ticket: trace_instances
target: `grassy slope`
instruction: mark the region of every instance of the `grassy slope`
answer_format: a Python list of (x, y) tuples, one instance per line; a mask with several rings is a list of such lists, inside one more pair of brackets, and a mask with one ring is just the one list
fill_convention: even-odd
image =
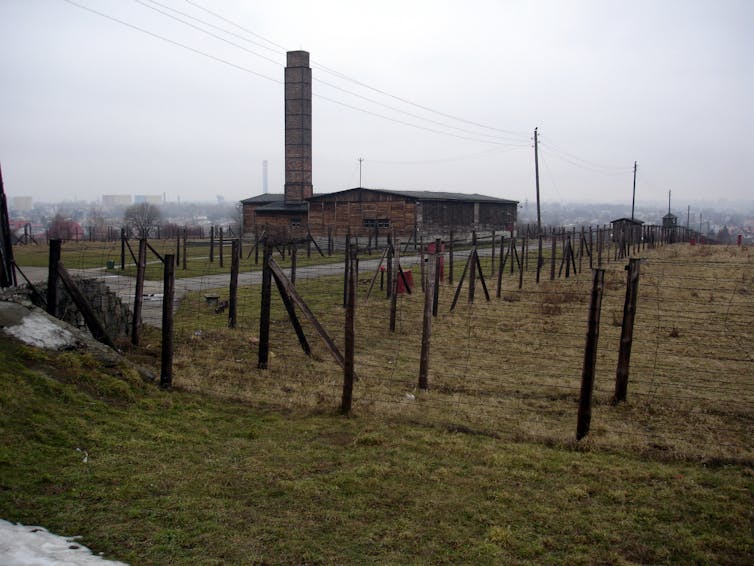
[(691, 563), (751, 563), (754, 552), (752, 532), (754, 477), (750, 468), (642, 461), (638, 456), (570, 451), (382, 421), (372, 417), (347, 419), (331, 414), (270, 414), (239, 404), (182, 392), (163, 393), (120, 368), (103, 369), (88, 357), (70, 353), (49, 355), (0, 339), (0, 516), (15, 522), (41, 524), (63, 535), (83, 534), (83, 543), (112, 557), (138, 564), (303, 563)]

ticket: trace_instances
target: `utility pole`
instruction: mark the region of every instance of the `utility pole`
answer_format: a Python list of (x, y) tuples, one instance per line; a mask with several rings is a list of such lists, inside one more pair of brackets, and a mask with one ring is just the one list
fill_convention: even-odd
[(534, 134), (534, 145), (535, 167), (536, 192), (537, 206), (537, 221), (538, 235), (542, 234), (541, 225), (540, 200), (539, 171), (538, 166), (538, 128), (535, 127)]
[(671, 214), (671, 190), (669, 190), (668, 193), (668, 214)]
[(359, 159), (358, 157), (359, 165), (359, 188), (363, 187), (362, 186), (362, 164), (365, 158), (361, 157)]
[(633, 175), (633, 186), (632, 207), (631, 218), (632, 222), (634, 219), (635, 202), (636, 182), (637, 168), (637, 164), (636, 160), (634, 164)]

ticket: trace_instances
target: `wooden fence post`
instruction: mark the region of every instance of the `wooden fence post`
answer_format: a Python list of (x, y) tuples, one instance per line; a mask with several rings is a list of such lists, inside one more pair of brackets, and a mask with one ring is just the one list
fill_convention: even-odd
[(632, 344), (634, 323), (636, 311), (640, 270), (640, 259), (630, 259), (627, 268), (627, 285), (621, 333), (619, 355), (616, 376), (615, 392), (612, 400), (613, 404), (626, 400)]
[(346, 312), (345, 317), (345, 329), (344, 376), (341, 409), (342, 414), (350, 414), (352, 406), (352, 401), (354, 377), (355, 327), (356, 279), (355, 269), (356, 261), (356, 250), (347, 245), (347, 252), (349, 259), (346, 263), (348, 267)]
[(181, 240), (180, 233), (179, 229), (176, 229), (176, 257), (175, 259), (176, 265), (179, 265), (181, 261)]
[(172, 386), (173, 349), (173, 308), (175, 284), (175, 256), (171, 254), (166, 254), (163, 259), (164, 267), (163, 301), (162, 308), (162, 336), (160, 388), (168, 388)]
[(386, 292), (386, 297), (391, 298), (393, 291), (393, 282), (394, 268), (393, 261), (395, 253), (395, 248), (393, 244), (393, 239), (392, 232), (389, 232), (387, 238), (387, 259), (386, 268), (388, 284)]
[(133, 310), (132, 331), (131, 340), (132, 344), (138, 346), (140, 341), (141, 317), (143, 301), (143, 293), (146, 265), (147, 240), (142, 237), (139, 241), (134, 301)]
[(521, 290), (523, 286), (523, 280), (527, 254), (527, 236), (525, 235), (522, 241), (522, 257), (519, 263), (519, 278), (518, 289)]
[(427, 268), (427, 283), (425, 287), (421, 348), (418, 386), (420, 390), (428, 390), (428, 373), (430, 350), (431, 337), (432, 317), (434, 293), (435, 275), (432, 269), (438, 270), (439, 249), (436, 246), (435, 255), (432, 262), (428, 263)]
[(229, 290), (228, 321), (228, 328), (236, 328), (237, 322), (237, 303), (238, 279), (240, 260), (239, 247), (240, 249), (240, 243), (238, 239), (234, 239), (232, 242), (232, 255), (230, 275)]
[(477, 264), (473, 256), (477, 253), (476, 247), (477, 243), (477, 238), (476, 231), (472, 231), (472, 249), (470, 253), (469, 287), (468, 292), (468, 303), (473, 304), (475, 296), (476, 276), (476, 268)]
[(593, 276), (584, 357), (578, 413), (576, 439), (580, 440), (590, 432), (592, 398), (596, 365), (602, 297), (604, 289), (605, 269), (594, 269)]
[(121, 250), (120, 265), (121, 271), (125, 269), (125, 259), (126, 237), (125, 228), (121, 228), (120, 243), (121, 241)]
[(209, 259), (210, 263), (214, 263), (214, 241), (215, 227), (211, 225), (210, 230), (210, 252)]
[(343, 291), (343, 306), (346, 307), (348, 300), (348, 288), (350, 280), (350, 264), (352, 260), (351, 255), (351, 235), (347, 233), (345, 241), (344, 268)]
[(435, 268), (434, 273), (433, 294), (432, 292), (433, 297), (432, 316), (437, 318), (439, 303), (439, 292), (441, 279), (440, 275), (440, 267), (443, 257), (443, 253), (441, 249), (442, 243), (441, 239), (437, 238), (435, 242)]
[[(2, 251), (0, 280), (0, 287), (9, 287), (17, 285), (17, 280), (15, 272), (15, 265), (13, 251), (13, 235), (10, 229), (10, 221), (9, 214), (2, 176), (2, 172), (0, 169), (0, 250)], [(27, 225), (24, 225), (24, 243), (28, 243), (27, 230)]]
[(255, 265), (258, 265), (259, 255), (259, 235), (258, 226), (255, 225), (254, 232), (254, 241), (255, 239), (254, 249), (255, 257), (254, 261)]
[(223, 228), (219, 226), (219, 264), (222, 269), (224, 266), (224, 235)]
[(291, 245), (290, 260), (291, 258), (291, 278), (290, 276), (291, 283), (295, 285), (296, 280), (297, 262), (297, 243), (294, 241)]
[(61, 239), (51, 239), (49, 243), (50, 248), (49, 253), (48, 278), (46, 302), (47, 306), (47, 312), (53, 316), (57, 316), (57, 291), (58, 267), (61, 257)]
[(267, 369), (268, 365), (269, 349), (270, 316), (271, 304), (271, 282), (272, 276), (269, 262), (272, 256), (272, 245), (269, 239), (264, 240), (263, 266), (261, 291), (260, 314), (259, 348), (258, 353), (258, 369)]
[(187, 269), (187, 237), (188, 239), (187, 232), (187, 227), (184, 226), (183, 233), (183, 248), (182, 265), (182, 269), (185, 270)]
[(453, 282), (454, 256), (454, 232), (452, 229), (450, 232), (449, 248), (448, 265), (448, 284), (452, 286)]
[(495, 243), (496, 241), (496, 237), (495, 230), (492, 230), (491, 237), (492, 241), (491, 250), (491, 260), (490, 273), (490, 277), (494, 277), (495, 273), (495, 263), (496, 259), (495, 255), (496, 249)]
[(555, 280), (555, 268), (556, 262), (557, 242), (556, 244), (557, 237), (554, 231), (551, 235), (551, 247), (550, 270), (550, 280)]
[(426, 284), (425, 279), (427, 275), (424, 263), (425, 263), (425, 256), (423, 242), (423, 234), (420, 238), (419, 248), (420, 260), (420, 285), (422, 292), (426, 292)]
[(62, 262), (58, 262), (57, 265), (58, 274), (65, 287), (81, 314), (87, 327), (95, 339), (110, 347), (115, 349), (115, 345), (105, 329), (91, 305), (75, 283), (65, 268)]
[(506, 262), (508, 258), (507, 254), (504, 255), (504, 237), (505, 236), (501, 235), (500, 244), (500, 248), (498, 268), (497, 277), (497, 287), (496, 294), (497, 298), (501, 298), (502, 284), (502, 277)]
[(393, 266), (389, 279), (390, 297), (390, 316), (389, 323), (391, 332), (395, 332), (396, 328), (397, 308), (397, 291), (400, 261), (400, 243), (398, 239), (394, 239), (394, 243)]

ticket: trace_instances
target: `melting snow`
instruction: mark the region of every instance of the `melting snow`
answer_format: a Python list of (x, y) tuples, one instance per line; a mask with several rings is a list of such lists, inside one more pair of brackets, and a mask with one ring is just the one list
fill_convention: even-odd
[(73, 333), (64, 328), (43, 314), (36, 312), (30, 312), (28, 315), (24, 316), (20, 323), (12, 326), (7, 326), (3, 328), (4, 332), (30, 345), (43, 348), (52, 349), (60, 349), (75, 346), (77, 340)]
[(128, 566), (121, 562), (111, 561), (92, 554), (88, 548), (75, 542), (76, 537), (64, 537), (53, 534), (41, 527), (15, 524), (0, 519), (0, 563), (4, 566), (87, 566), (91, 565), (106, 566)]

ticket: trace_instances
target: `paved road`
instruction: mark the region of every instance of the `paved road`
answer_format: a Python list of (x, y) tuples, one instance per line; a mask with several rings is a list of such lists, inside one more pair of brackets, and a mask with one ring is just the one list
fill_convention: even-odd
[[(103, 280), (111, 290), (117, 294), (128, 306), (133, 306), (135, 291), (135, 277), (120, 275), (117, 270), (107, 270), (103, 267), (91, 269), (70, 269), (71, 274)], [(230, 278), (229, 272), (211, 275), (176, 279), (175, 286), (174, 311), (188, 292), (228, 289)], [(143, 293), (142, 322), (157, 327), (161, 327), (162, 317), (163, 281), (145, 280)], [(343, 273), (344, 267), (343, 262), (297, 267), (297, 280), (302, 280)], [(49, 273), (47, 267), (22, 267), (21, 271), (33, 282), (45, 282)], [(238, 286), (247, 286), (261, 283), (261, 269), (256, 271), (239, 273)], [(368, 259), (360, 258), (359, 269), (361, 273), (373, 273), (377, 268), (381, 255), (375, 254)], [(419, 255), (401, 255), (401, 263), (404, 267), (416, 265), (420, 262)], [(456, 265), (462, 265), (467, 256), (468, 251), (458, 251), (456, 255)], [(480, 255), (491, 255), (491, 249), (483, 248), (479, 250)], [(284, 270), (289, 274), (290, 268)], [(220, 291), (219, 295), (227, 294)], [(19, 276), (19, 282), (24, 279)]]
[[(71, 275), (100, 279), (129, 306), (133, 306), (136, 284), (135, 277), (122, 275), (115, 271), (98, 268), (91, 269), (70, 269)], [(175, 282), (175, 293), (173, 309), (176, 309), (187, 292), (229, 289), (230, 273), (224, 273), (197, 277), (177, 278)], [(163, 281), (144, 280), (142, 319), (143, 323), (161, 328), (162, 317)], [(344, 263), (331, 263), (311, 266), (297, 267), (297, 280), (302, 280), (343, 273)], [(47, 281), (48, 269), (44, 267), (22, 267), (21, 271), (34, 283)], [(250, 272), (239, 273), (238, 286), (247, 286), (261, 283), (261, 270)], [(376, 271), (380, 256), (371, 256), (375, 259), (362, 259), (359, 264), (361, 273)], [(413, 256), (401, 259), (403, 265), (418, 263), (419, 259)], [(19, 282), (24, 279), (19, 276)], [(220, 295), (227, 294), (220, 291)], [(287, 267), (286, 274), (290, 271)]]

